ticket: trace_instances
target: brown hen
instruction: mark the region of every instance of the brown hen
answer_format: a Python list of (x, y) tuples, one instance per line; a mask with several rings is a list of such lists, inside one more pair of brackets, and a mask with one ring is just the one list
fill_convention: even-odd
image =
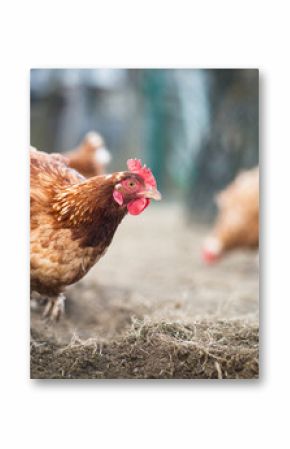
[(48, 154), (32, 149), (31, 156), (31, 290), (47, 298), (47, 305), (43, 315), (58, 318), (63, 310), (63, 293), (65, 286), (75, 283), (84, 276), (105, 252), (111, 241), (118, 226), (127, 212), (134, 215), (141, 213), (149, 204), (151, 198), (158, 200), (162, 197), (156, 187), (156, 182), (150, 170), (141, 166), (141, 162), (136, 160), (128, 160), (128, 171), (120, 172), (86, 179), (76, 171), (68, 167), (66, 158), (58, 154)]
[(236, 248), (257, 248), (259, 244), (259, 170), (257, 167), (250, 170), (240, 173), (232, 183), (224, 190), (217, 195), (216, 200), (219, 211), (213, 230), (206, 240), (204, 246), (203, 253), (203, 257), (206, 262), (213, 262), (229, 251)]

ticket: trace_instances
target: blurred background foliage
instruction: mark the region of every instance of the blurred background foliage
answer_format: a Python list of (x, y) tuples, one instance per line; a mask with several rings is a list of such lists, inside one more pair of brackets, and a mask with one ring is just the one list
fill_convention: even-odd
[(202, 220), (210, 219), (215, 209), (213, 200), (214, 194), (230, 182), (241, 169), (257, 165), (259, 156), (259, 72), (253, 69), (67, 69), (32, 69), (31, 74), (31, 145), (48, 152), (62, 152), (75, 147), (89, 130), (94, 130), (102, 134), (113, 157), (109, 171), (125, 170), (127, 158), (139, 157), (152, 168), (165, 201), (183, 201), (189, 216)]

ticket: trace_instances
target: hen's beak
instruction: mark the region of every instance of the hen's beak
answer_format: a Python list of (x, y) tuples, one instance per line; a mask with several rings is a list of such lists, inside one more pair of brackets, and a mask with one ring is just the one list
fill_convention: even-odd
[(139, 193), (139, 196), (150, 199), (154, 199), (154, 200), (158, 201), (162, 199), (162, 195), (161, 194), (158, 190), (154, 188), (151, 188), (147, 190)]

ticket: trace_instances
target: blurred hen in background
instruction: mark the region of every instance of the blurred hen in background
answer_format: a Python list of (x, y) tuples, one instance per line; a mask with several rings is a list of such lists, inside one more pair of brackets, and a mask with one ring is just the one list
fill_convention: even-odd
[(210, 263), (215, 261), (230, 250), (238, 248), (249, 248), (256, 249), (259, 244), (259, 168), (254, 168), (251, 170), (240, 173), (233, 182), (224, 190), (216, 196), (216, 200), (219, 210), (217, 219), (213, 230), (206, 240), (204, 246), (203, 253), (203, 257), (206, 262)]
[(92, 131), (87, 133), (82, 141), (79, 146), (70, 151), (65, 153), (68, 160), (68, 164), (70, 167), (75, 169), (85, 177), (91, 177), (104, 174), (107, 166), (111, 160), (111, 156), (105, 145), (104, 141), (101, 135)]

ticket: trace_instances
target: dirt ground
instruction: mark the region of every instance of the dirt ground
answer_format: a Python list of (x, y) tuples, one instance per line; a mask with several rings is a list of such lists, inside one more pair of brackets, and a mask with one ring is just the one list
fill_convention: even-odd
[(258, 358), (258, 319), (259, 271), (257, 254), (249, 251), (237, 251), (230, 254), (218, 264), (208, 267), (200, 260), (200, 246), (208, 229), (198, 225), (186, 225), (182, 211), (175, 205), (150, 206), (140, 217), (127, 216), (120, 226), (106, 255), (88, 274), (83, 280), (67, 289), (66, 316), (56, 324), (45, 323), (41, 318), (40, 311), (31, 311), (31, 378), (257, 378), (259, 369)]

